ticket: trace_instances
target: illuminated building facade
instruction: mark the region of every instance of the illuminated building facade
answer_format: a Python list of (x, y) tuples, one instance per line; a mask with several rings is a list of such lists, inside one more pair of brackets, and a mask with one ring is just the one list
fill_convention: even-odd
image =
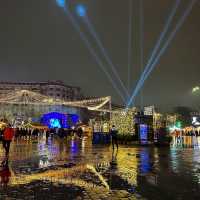
[[(4, 97), (8, 94), (13, 94), (17, 91), (24, 90), (35, 92), (39, 95), (41, 94), (49, 97), (55, 99), (61, 99), (67, 101), (74, 101), (82, 99), (81, 89), (78, 87), (69, 86), (60, 81), (49, 81), (47, 82), (0, 82), (0, 97)], [(1, 104), (0, 109), (0, 118), (5, 118), (9, 121), (18, 118), (25, 120), (29, 118), (36, 121), (40, 121), (40, 118), (44, 113), (55, 112), (70, 114), (75, 114), (81, 117), (84, 109), (69, 106), (59, 105), (34, 105), (12, 104), (8, 104), (4, 103), (6, 104)]]
[(39, 93), (56, 99), (56, 98), (66, 100), (78, 100), (82, 98), (81, 89), (78, 87), (70, 86), (65, 84), (61, 81), (49, 81), (45, 82), (0, 82), (0, 96), (2, 96), (13, 91), (18, 90), (27, 90)]

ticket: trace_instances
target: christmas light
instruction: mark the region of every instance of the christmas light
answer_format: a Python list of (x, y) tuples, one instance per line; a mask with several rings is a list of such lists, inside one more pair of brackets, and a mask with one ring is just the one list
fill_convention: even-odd
[(135, 118), (136, 110), (135, 108), (133, 109), (128, 109), (126, 112), (123, 110), (116, 112), (112, 112), (111, 117), (111, 125), (115, 125), (119, 133), (119, 134), (123, 134), (127, 135), (134, 134), (135, 132)]
[(23, 105), (62, 105), (76, 107), (86, 108), (90, 110), (97, 110), (104, 107), (107, 103), (111, 102), (111, 97), (104, 97), (92, 99), (77, 101), (65, 101), (61, 99), (54, 99), (50, 97), (34, 92), (26, 90), (18, 90), (20, 91), (16, 91), (9, 93), (6, 95), (2, 97), (0, 97), (0, 103), (3, 104)]

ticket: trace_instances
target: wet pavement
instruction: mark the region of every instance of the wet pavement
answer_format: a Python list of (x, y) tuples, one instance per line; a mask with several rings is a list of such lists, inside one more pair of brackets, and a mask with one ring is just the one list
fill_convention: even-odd
[[(171, 147), (160, 148), (152, 147), (122, 146), (113, 152), (111, 147), (100, 145), (92, 145), (88, 137), (81, 140), (75, 139), (62, 140), (58, 138), (49, 139), (47, 143), (44, 137), (33, 141), (26, 140), (14, 141), (11, 148), (9, 168), (0, 168), (0, 200), (21, 199), (39, 199), (43, 200), (50, 199), (112, 199), (150, 199), (154, 200), (181, 199), (200, 199), (200, 149), (198, 145), (192, 148), (183, 148), (183, 146), (172, 145)], [(0, 159), (2, 160), (4, 154), (0, 143)]]

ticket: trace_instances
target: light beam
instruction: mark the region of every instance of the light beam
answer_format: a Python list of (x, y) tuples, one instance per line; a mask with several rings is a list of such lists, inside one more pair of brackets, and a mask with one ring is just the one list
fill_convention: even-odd
[[(158, 55), (154, 61), (151, 65), (141, 82), (142, 85), (144, 82), (148, 77), (158, 62), (160, 58), (164, 53), (170, 44), (170, 43), (173, 39), (178, 31), (181, 27), (186, 19), (190, 13), (193, 7), (197, 0), (191, 0), (191, 1), (188, 7), (178, 22), (175, 28), (171, 33), (164, 45), (160, 51)], [(128, 108), (131, 105), (138, 92), (138, 91), (142, 88), (137, 85), (138, 86), (131, 97), (131, 98), (127, 106)]]
[(71, 22), (74, 27), (78, 32), (81, 38), (85, 44), (87, 48), (91, 54), (94, 58), (97, 63), (105, 74), (112, 85), (113, 87), (116, 91), (123, 101), (123, 102), (127, 102), (126, 101), (123, 94), (121, 92), (115, 83), (113, 79), (106, 69), (103, 63), (95, 52), (86, 36), (85, 35), (81, 30), (80, 26), (79, 25), (69, 10), (65, 7), (64, 6), (64, 10)]
[[(141, 88), (142, 86), (142, 82), (144, 78), (144, 77), (148, 70), (151, 64), (155, 58), (158, 50), (159, 50), (159, 48), (166, 34), (175, 15), (181, 0), (176, 0), (175, 4), (172, 10), (164, 27), (163, 31), (162, 31), (160, 36), (157, 42), (156, 43), (155, 47), (154, 47), (151, 55), (139, 80), (134, 91), (133, 90), (133, 94), (136, 93), (137, 93), (138, 88)], [(127, 105), (128, 107), (131, 103), (131, 99), (130, 99)]]
[(127, 78), (127, 82), (128, 94), (130, 91), (130, 80), (131, 68), (130, 70), (131, 66), (131, 61), (132, 45), (132, 26), (133, 10), (133, 5), (132, 0), (129, 0), (129, 24), (128, 39), (128, 63)]
[[(109, 73), (106, 69), (103, 63), (95, 52), (86, 36), (85, 35), (81, 30), (80, 26), (79, 25), (67, 7), (66, 4), (64, 6), (63, 1), (65, 0), (56, 0), (56, 4), (57, 3), (59, 7), (62, 7), (70, 20), (75, 29), (77, 30), (81, 38), (85, 44), (91, 54), (94, 58), (97, 63), (100, 67), (107, 77), (108, 79), (111, 83), (113, 87), (116, 91), (123, 101), (125, 103), (126, 101), (123, 94), (121, 92), (115, 83), (113, 79)], [(86, 13), (86, 9), (84, 5), (80, 4), (79, 4), (77, 8), (76, 6), (76, 10), (79, 16), (83, 17)]]
[(85, 23), (87, 26), (90, 32), (94, 38), (98, 46), (105, 58), (109, 65), (117, 80), (119, 81), (120, 85), (128, 98), (129, 98), (129, 94), (127, 89), (121, 79), (117, 71), (115, 66), (112, 61), (108, 55), (108, 52), (107, 54), (106, 50), (103, 45), (96, 32), (93, 25), (91, 23), (88, 17), (87, 16), (86, 14), (83, 18)]
[[(144, 60), (144, 44), (143, 39), (144, 41), (144, 15), (143, 4), (143, 0), (140, 0), (140, 63), (141, 73), (142, 75)], [(141, 88), (140, 95), (140, 106), (142, 109), (143, 105), (143, 92)]]

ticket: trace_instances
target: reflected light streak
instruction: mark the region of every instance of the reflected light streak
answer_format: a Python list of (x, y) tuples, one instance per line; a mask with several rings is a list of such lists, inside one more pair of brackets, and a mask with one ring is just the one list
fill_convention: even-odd
[[(123, 152), (121, 151), (117, 156), (117, 163), (120, 174), (121, 177), (128, 181), (128, 183), (132, 185), (137, 186), (137, 182), (138, 168), (138, 160), (134, 156), (130, 156), (128, 160), (127, 158), (126, 160), (127, 152)], [(131, 149), (132, 152), (136, 154), (136, 151), (133, 151), (133, 149)], [(131, 167), (131, 168), (129, 167), (130, 165)]]
[(96, 171), (95, 167), (94, 167), (91, 165), (87, 165), (87, 168), (91, 170), (96, 176), (98, 176), (99, 179), (103, 184), (106, 188), (106, 189), (110, 190), (110, 188), (108, 184), (105, 180), (103, 176), (99, 173)]

